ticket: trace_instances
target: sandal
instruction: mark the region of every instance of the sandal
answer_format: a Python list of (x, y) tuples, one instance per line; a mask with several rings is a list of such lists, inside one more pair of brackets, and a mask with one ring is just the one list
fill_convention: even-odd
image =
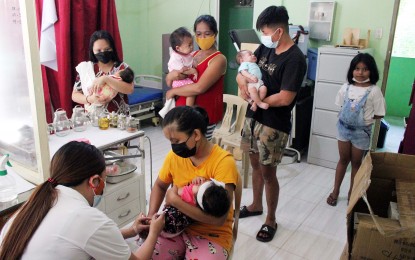
[(336, 206), (337, 204), (337, 199), (339, 198), (335, 197), (334, 197), (333, 193), (330, 193), (330, 194), (327, 199), (326, 201), (328, 205), (332, 206)]
[(244, 218), (253, 216), (262, 215), (263, 213), (263, 211), (252, 211), (252, 212), (247, 209), (247, 206), (242, 206), (240, 209), (239, 218)]
[(268, 242), (272, 240), (276, 232), (278, 227), (277, 222), (275, 225), (275, 228), (265, 224), (263, 224), (261, 228), (258, 232), (256, 236), (256, 239), (259, 241), (264, 242)]

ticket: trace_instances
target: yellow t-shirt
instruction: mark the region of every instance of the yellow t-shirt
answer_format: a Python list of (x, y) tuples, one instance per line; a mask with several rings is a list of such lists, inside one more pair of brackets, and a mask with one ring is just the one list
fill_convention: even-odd
[[(185, 186), (195, 178), (199, 176), (208, 179), (213, 178), (226, 184), (234, 184), (236, 186), (238, 180), (239, 174), (238, 174), (235, 161), (232, 155), (215, 144), (208, 158), (199, 166), (194, 166), (189, 158), (183, 158), (178, 156), (172, 151), (169, 152), (160, 171), (159, 176), (160, 180), (166, 183), (172, 183), (180, 187)], [(188, 227), (186, 231), (193, 235), (204, 237), (220, 245), (224, 248), (228, 250), (232, 247), (232, 235), (233, 213), (233, 209), (232, 207), (223, 226), (216, 226), (203, 223), (197, 222)]]

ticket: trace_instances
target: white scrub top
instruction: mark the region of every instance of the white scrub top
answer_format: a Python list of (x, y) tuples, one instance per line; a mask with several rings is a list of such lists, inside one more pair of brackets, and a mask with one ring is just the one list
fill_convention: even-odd
[[(102, 212), (97, 209), (90, 206), (87, 201), (80, 193), (73, 189), (60, 185), (55, 188), (58, 190), (58, 198), (55, 206), (51, 208), (29, 242), (21, 259), (39, 260), (50, 259), (98, 259), (129, 259), (131, 253), (130, 249), (114, 221), (110, 219)], [(0, 244), (11, 224), (10, 220), (3, 229), (0, 235)]]

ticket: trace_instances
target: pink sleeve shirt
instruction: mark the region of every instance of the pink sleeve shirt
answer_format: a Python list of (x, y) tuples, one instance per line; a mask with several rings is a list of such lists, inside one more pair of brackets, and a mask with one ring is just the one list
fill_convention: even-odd
[(193, 190), (193, 188), (194, 184), (190, 184), (186, 186), (183, 186), (182, 189), (183, 189), (182, 192), (181, 199), (186, 202), (194, 206), (196, 206), (196, 202), (195, 197), (192, 190)]

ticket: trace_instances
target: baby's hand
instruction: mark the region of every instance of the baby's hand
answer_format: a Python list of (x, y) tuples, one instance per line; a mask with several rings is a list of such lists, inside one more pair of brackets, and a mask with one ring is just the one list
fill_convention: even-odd
[(250, 75), (252, 76), (248, 77), (248, 82), (251, 83), (257, 83), (258, 82), (258, 78), (256, 76)]
[(203, 177), (196, 177), (192, 180), (192, 184), (199, 185), (200, 185), (206, 181), (207, 180)]
[(96, 96), (97, 103), (104, 104), (105, 104), (111, 101), (111, 98), (108, 96)]

